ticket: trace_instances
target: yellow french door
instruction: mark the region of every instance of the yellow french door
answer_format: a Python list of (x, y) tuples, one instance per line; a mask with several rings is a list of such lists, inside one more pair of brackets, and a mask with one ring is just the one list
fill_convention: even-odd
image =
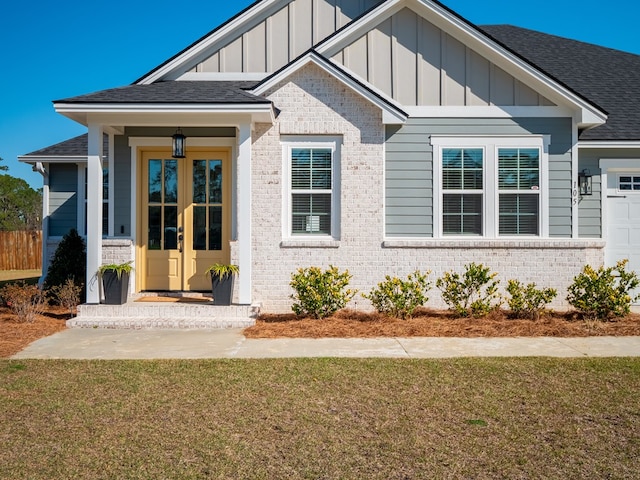
[(204, 273), (212, 263), (228, 263), (230, 259), (229, 245), (231, 224), (230, 217), (231, 180), (230, 163), (230, 153), (228, 149), (188, 149), (186, 158), (178, 159), (172, 158), (169, 150), (142, 150), (141, 161), (141, 195), (140, 206), (141, 218), (139, 236), (139, 290), (166, 291), (205, 291), (211, 288), (210, 280)]

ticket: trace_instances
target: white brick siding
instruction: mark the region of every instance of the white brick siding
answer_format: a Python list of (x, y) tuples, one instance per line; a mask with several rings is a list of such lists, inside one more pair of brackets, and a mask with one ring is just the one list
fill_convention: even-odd
[(135, 256), (135, 251), (132, 240), (128, 239), (111, 238), (107, 239), (103, 239), (102, 258), (102, 264), (119, 264), (134, 260)]
[[(417, 269), (432, 271), (432, 281), (448, 270), (462, 271), (465, 264), (472, 262), (483, 263), (498, 273), (503, 285), (511, 278), (537, 283), (539, 287), (555, 287), (559, 293), (554, 306), (565, 306), (566, 288), (585, 263), (600, 265), (603, 260), (603, 242), (562, 240), (498, 242), (394, 241), (384, 242), (384, 129), (381, 111), (314, 65), (308, 65), (266, 94), (280, 112), (275, 125), (256, 125), (252, 154), (253, 194), (252, 200), (253, 244), (253, 300), (262, 303), (262, 312), (290, 311), (292, 290), (289, 285), (291, 273), (300, 267), (337, 265), (340, 269), (348, 269), (353, 276), (352, 286), (366, 293), (388, 274), (403, 276)], [(340, 201), (341, 215), (340, 239), (336, 242), (315, 243), (309, 242), (283, 241), (282, 234), (283, 176), (281, 135), (321, 135), (342, 136)], [(436, 307), (444, 306), (434, 285), (429, 305)], [(367, 302), (358, 295), (358, 308), (368, 308)], [(231, 260), (236, 261), (233, 248)]]

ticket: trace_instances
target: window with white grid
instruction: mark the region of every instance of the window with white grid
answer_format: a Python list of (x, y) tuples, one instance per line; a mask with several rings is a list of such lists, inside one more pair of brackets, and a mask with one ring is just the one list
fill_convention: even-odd
[(460, 136), (442, 137), (432, 136), (431, 141), (434, 148), (434, 237), (467, 237), (472, 236), (489, 238), (508, 237), (548, 237), (548, 190), (546, 186), (549, 136), (534, 135), (525, 137), (466, 137)]
[(339, 183), (339, 150), (337, 141), (317, 141), (309, 142), (302, 139), (298, 141), (289, 141), (284, 144), (285, 160), (288, 179), (285, 206), (286, 217), (285, 236), (295, 238), (304, 237), (337, 238), (337, 227), (339, 219), (337, 191)]

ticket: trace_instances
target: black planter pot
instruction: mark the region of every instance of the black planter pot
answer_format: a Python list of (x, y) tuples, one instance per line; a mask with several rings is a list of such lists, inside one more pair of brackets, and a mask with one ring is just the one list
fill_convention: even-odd
[(120, 279), (115, 271), (107, 270), (102, 273), (103, 290), (105, 298), (104, 303), (111, 305), (121, 305), (126, 303), (128, 295), (129, 277), (129, 273), (125, 272), (121, 273)]
[(222, 279), (216, 275), (212, 275), (212, 285), (213, 305), (222, 305), (226, 306), (231, 305), (232, 301), (234, 281), (234, 275), (230, 275), (226, 276)]

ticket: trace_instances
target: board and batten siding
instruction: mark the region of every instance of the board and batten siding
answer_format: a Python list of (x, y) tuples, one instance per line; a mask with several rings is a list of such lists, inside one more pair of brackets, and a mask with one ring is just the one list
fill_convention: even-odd
[(49, 210), (48, 233), (48, 237), (59, 237), (65, 235), (72, 229), (77, 229), (78, 173), (78, 166), (75, 164), (55, 164), (49, 164)]
[(361, 14), (382, 2), (382, 0), (294, 0), (286, 3), (283, 7), (263, 18), (258, 18), (255, 25), (201, 62), (193, 70), (194, 72), (253, 73), (271, 73), (283, 67), (316, 44), (350, 22)]
[(579, 171), (586, 169), (593, 175), (592, 182), (593, 191), (591, 196), (583, 196), (579, 198), (579, 237), (584, 238), (601, 238), (603, 234), (602, 215), (602, 204), (605, 198), (602, 191), (601, 176), (601, 171), (599, 165), (601, 159), (636, 159), (640, 158), (640, 150), (623, 148), (619, 149), (603, 149), (581, 148), (579, 151)]
[(344, 49), (333, 54), (332, 58), (360, 77), (405, 106), (487, 106), (491, 105), (508, 106), (553, 106), (552, 102), (525, 85), (410, 9), (405, 7)]
[(572, 229), (571, 182), (571, 130), (572, 120), (568, 118), (460, 119), (411, 118), (404, 126), (388, 126), (386, 131), (385, 170), (385, 228), (387, 237), (433, 237), (433, 151), (430, 142), (431, 135), (484, 135), (488, 136), (537, 134), (552, 135), (549, 150), (549, 237), (570, 238)]

